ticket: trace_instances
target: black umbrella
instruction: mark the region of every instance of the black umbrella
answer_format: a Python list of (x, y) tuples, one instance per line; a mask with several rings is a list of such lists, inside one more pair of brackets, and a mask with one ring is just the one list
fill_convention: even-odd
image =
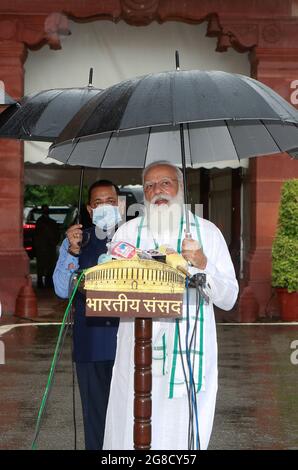
[(93, 98), (101, 94), (102, 90), (95, 88), (91, 85), (80, 88), (61, 88), (45, 90), (26, 96), (16, 103), (8, 107), (0, 116), (0, 137), (3, 138), (37, 141), (53, 142), (58, 137), (62, 130), (72, 119), (81, 108)]
[[(189, 166), (196, 167), (203, 163), (224, 160), (238, 160), (253, 156), (285, 152), (298, 148), (298, 111), (266, 85), (246, 76), (216, 71), (177, 71), (152, 74), (122, 82), (107, 89), (99, 96), (92, 99), (66, 127), (49, 151), (49, 156), (66, 164), (105, 168), (141, 168), (155, 160), (165, 159), (182, 166), (186, 178), (185, 168)], [(185, 184), (185, 202), (187, 197)]]
[[(79, 110), (91, 100), (102, 93), (101, 89), (96, 88), (92, 86), (93, 70), (91, 67), (89, 74), (89, 82), (88, 86), (79, 88), (61, 88), (45, 90), (23, 97), (19, 102), (15, 102), (4, 111), (0, 116), (0, 138), (15, 139), (29, 141), (38, 141), (53, 142), (59, 135), (65, 126), (72, 120)], [(79, 203), (78, 218), (80, 214), (80, 210), (83, 181), (83, 171), (82, 169), (80, 180)]]

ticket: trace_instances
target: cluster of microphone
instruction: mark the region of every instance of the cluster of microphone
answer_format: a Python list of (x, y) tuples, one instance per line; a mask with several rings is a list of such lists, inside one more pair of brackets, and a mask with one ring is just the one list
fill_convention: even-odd
[(140, 249), (127, 242), (121, 241), (117, 242), (110, 242), (107, 246), (108, 250), (106, 254), (100, 255), (98, 259), (98, 265), (115, 259), (130, 260), (134, 259), (139, 260), (151, 260), (165, 263), (175, 269), (180, 271), (187, 276), (189, 275), (188, 268), (189, 267), (187, 262), (182, 255), (176, 252), (168, 246), (160, 246), (159, 249), (152, 249), (146, 250)]
[(134, 259), (153, 260), (162, 262), (166, 262), (166, 254), (163, 253), (157, 250), (149, 249), (151, 250), (145, 250), (139, 249), (127, 242), (120, 241), (118, 242), (110, 243), (107, 245), (108, 249), (107, 253), (99, 256), (98, 260), (98, 264), (101, 264), (110, 261), (114, 259)]

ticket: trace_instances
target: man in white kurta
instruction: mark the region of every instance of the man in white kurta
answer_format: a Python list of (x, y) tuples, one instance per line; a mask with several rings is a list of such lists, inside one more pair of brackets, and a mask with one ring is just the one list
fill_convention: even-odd
[[(232, 262), (224, 239), (218, 228), (208, 221), (189, 213), (191, 238), (185, 239), (185, 212), (181, 209), (181, 215), (174, 216), (170, 223), (164, 220), (167, 209), (174, 202), (181, 201), (183, 182), (180, 170), (164, 162), (158, 162), (145, 169), (143, 178), (146, 207), (145, 216), (134, 219), (121, 226), (115, 234), (113, 241), (124, 241), (145, 250), (156, 249), (162, 245), (167, 245), (169, 249), (182, 253), (183, 257), (191, 264), (189, 271), (193, 274), (201, 271), (206, 274), (207, 283), (206, 292), (210, 298), (209, 305), (205, 303), (200, 309), (199, 320), (200, 326), (196, 334), (195, 345), (191, 348), (197, 351), (192, 359), (194, 380), (196, 384), (196, 403), (197, 415), (193, 415), (194, 448), (207, 449), (212, 429), (217, 391), (217, 343), (213, 304), (224, 310), (230, 310), (235, 303), (238, 293), (238, 286)], [(151, 449), (189, 450), (189, 399), (182, 366), (181, 355), (174, 352), (178, 349), (185, 350), (186, 333), (185, 326), (186, 321), (180, 321), (180, 344), (177, 343), (177, 328), (175, 319), (159, 320), (154, 318), (152, 343), (153, 349), (152, 378), (152, 440)], [(120, 320), (117, 348), (106, 421), (104, 449), (133, 449), (134, 354), (134, 318)], [(184, 298), (184, 318), (188, 310), (191, 318), (190, 323), (193, 328), (197, 310), (195, 289), (189, 289), (187, 309), (186, 292)], [(161, 227), (156, 225), (154, 219), (155, 215), (150, 216), (150, 206), (156, 212), (163, 213)], [(162, 348), (164, 357), (159, 356)]]

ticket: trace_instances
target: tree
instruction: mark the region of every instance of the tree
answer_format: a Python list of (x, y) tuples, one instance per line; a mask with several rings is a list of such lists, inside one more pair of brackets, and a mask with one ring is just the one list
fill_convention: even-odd
[[(65, 205), (72, 205), (76, 206), (78, 203), (79, 186), (61, 185), (26, 185), (24, 193), (24, 206), (39, 206), (43, 204), (54, 205), (58, 206)], [(87, 201), (87, 194), (88, 190), (86, 185), (83, 190), (83, 201)]]

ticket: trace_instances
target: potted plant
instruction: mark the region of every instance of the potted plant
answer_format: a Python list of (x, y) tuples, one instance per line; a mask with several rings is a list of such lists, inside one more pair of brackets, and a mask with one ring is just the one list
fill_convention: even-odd
[(277, 232), (272, 247), (272, 285), (276, 290), (280, 306), (281, 318), (284, 321), (298, 321), (298, 179), (292, 179), (287, 181), (283, 184), (279, 212), (279, 216)]

